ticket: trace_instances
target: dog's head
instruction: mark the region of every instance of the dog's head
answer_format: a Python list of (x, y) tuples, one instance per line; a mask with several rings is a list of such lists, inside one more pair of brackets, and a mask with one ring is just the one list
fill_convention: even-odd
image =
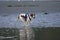
[(31, 13), (30, 16), (30, 18), (35, 18), (35, 14), (33, 13)]

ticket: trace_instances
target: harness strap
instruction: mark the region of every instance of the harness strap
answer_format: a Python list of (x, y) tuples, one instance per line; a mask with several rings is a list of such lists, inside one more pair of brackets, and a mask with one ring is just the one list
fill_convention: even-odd
[(29, 16), (29, 18), (31, 22), (31, 18)]
[(27, 14), (25, 16), (25, 20), (26, 22), (28, 17), (31, 22), (31, 20), (30, 16), (31, 15)]

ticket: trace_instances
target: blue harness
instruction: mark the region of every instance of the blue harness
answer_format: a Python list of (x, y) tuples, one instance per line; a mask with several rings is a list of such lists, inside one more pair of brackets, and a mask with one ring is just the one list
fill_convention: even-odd
[(31, 21), (30, 15), (29, 17), (29, 14), (26, 14), (25, 16), (25, 20), (26, 22), (28, 17)]
[(28, 14), (26, 14), (25, 17), (25, 21), (27, 21)]

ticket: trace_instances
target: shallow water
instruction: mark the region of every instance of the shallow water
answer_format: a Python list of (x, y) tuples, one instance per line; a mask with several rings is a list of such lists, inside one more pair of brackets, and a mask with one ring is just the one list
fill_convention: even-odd
[[(57, 40), (57, 39), (60, 39), (60, 27), (47, 27), (47, 28), (45, 28), (43, 27), (43, 28), (33, 27), (32, 29), (33, 29), (33, 32), (34, 32), (34, 40), (50, 40), (51, 39), (51, 40)], [(0, 36), (1, 36), (0, 38), (1, 40), (20, 40), (20, 37), (19, 37), (19, 30), (14, 28), (12, 29), (12, 28), (0, 28), (0, 30), (1, 32), (0, 32)], [(1, 39), (2, 36), (4, 36), (4, 37), (9, 37), (9, 36), (12, 37), (15, 36), (15, 38), (7, 38), (7, 39)], [(6, 31), (7, 29), (9, 29), (9, 31)], [(13, 30), (15, 30), (14, 33)], [(9, 33), (8, 35), (7, 33)], [(16, 37), (16, 36), (18, 36)]]
[[(60, 27), (60, 2), (56, 2), (52, 1), (54, 2), (50, 1), (52, 2), (47, 1), (43, 1), (41, 2), (0, 2), (0, 6), (1, 4), (0, 9), (0, 27), (14, 28), (21, 28), (25, 25), (20, 21), (22, 20), (18, 20), (18, 17), (19, 13), (23, 13), (21, 12), (25, 13), (29, 13), (28, 14), (32, 12), (36, 14), (36, 18), (32, 20), (32, 25), (31, 23), (29, 27), (33, 26), (31, 27), (38, 27), (36, 26), (41, 27), (39, 26), (46, 27), (50, 27), (48, 26), (53, 27)], [(25, 5), (36, 5), (37, 7), (19, 7), (17, 6), (18, 7), (12, 6), (13, 7), (8, 7), (8, 5), (22, 5), (20, 4)], [(45, 14), (46, 11), (48, 14)], [(38, 5), (39, 6), (37, 6), (37, 5)]]

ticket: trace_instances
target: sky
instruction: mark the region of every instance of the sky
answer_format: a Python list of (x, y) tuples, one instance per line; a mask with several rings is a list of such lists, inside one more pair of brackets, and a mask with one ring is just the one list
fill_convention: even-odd
[[(29, 27), (60, 27), (60, 2), (47, 2), (47, 3), (46, 2), (43, 3), (43, 2), (39, 2), (39, 3), (36, 2), (36, 3), (33, 3), (33, 4), (40, 5), (39, 7), (7, 7), (8, 4), (12, 4), (12, 5), (15, 5), (16, 4), (16, 5), (20, 3), (18, 3), (16, 2), (16, 3), (12, 2), (10, 3), (8, 2), (8, 3), (7, 2), (0, 2), (0, 4), (1, 6), (0, 6), (0, 27), (12, 27), (12, 28), (21, 28), (24, 27), (24, 24), (21, 22), (21, 20), (18, 20), (18, 15), (19, 15), (19, 13), (22, 13), (23, 12), (23, 13), (27, 13), (30, 14), (31, 12), (34, 12), (36, 16), (35, 19), (32, 20), (32, 23), (29, 25)], [(46, 11), (48, 14), (44, 14)], [(27, 3), (23, 3), (23, 4), (27, 4)], [(30, 5), (29, 3), (28, 3)], [(47, 3), (49, 3), (47, 4)], [(31, 3), (32, 4), (32, 3)]]

